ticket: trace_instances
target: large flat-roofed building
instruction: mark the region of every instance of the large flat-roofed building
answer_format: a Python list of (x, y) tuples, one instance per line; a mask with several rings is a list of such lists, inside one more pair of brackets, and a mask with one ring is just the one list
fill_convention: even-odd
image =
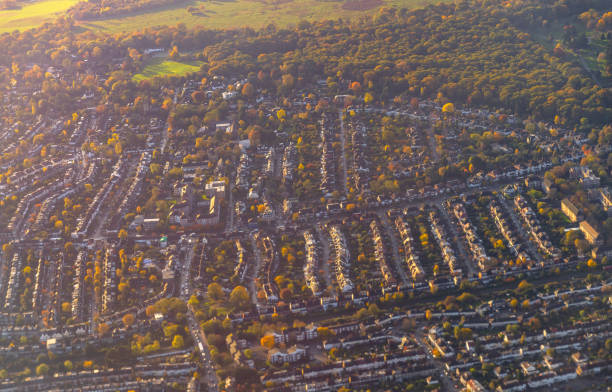
[(593, 245), (597, 245), (601, 243), (601, 238), (600, 234), (591, 224), (586, 221), (582, 221), (580, 224), (580, 229), (583, 233), (585, 237), (585, 238), (589, 243)]
[(573, 202), (566, 198), (561, 201), (561, 209), (564, 214), (569, 218), (571, 222), (577, 222), (580, 218), (580, 212)]

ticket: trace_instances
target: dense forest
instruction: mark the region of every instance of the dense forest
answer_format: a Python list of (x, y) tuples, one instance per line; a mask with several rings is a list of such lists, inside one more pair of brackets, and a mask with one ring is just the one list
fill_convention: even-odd
[[(547, 121), (557, 120), (566, 125), (602, 125), (612, 119), (612, 97), (609, 90), (596, 84), (571, 57), (545, 48), (528, 33), (529, 26), (545, 26), (558, 18), (565, 18), (605, 6), (604, 0), (521, 1), (509, 3), (490, 1), (460, 1), (454, 4), (442, 4), (412, 11), (383, 8), (375, 16), (353, 21), (302, 22), (294, 28), (278, 29), (272, 24), (259, 32), (249, 28), (234, 30), (190, 29), (180, 26), (111, 35), (87, 31), (80, 34), (70, 18), (64, 18), (35, 30), (1, 35), (0, 42), (6, 53), (0, 60), (7, 68), (0, 76), (4, 82), (10, 80), (11, 65), (33, 62), (53, 65), (76, 71), (82, 68), (84, 60), (94, 64), (102, 71), (111, 71), (115, 65), (108, 63), (109, 58), (124, 58), (121, 68), (125, 75), (115, 75), (121, 82), (106, 91), (117, 97), (116, 103), (124, 105), (134, 100), (138, 90), (129, 76), (144, 67), (144, 49), (160, 47), (169, 49), (172, 57), (202, 60), (201, 76), (247, 77), (255, 83), (289, 92), (321, 79), (326, 80), (331, 91), (345, 91), (350, 83), (357, 82), (379, 102), (388, 102), (406, 95), (452, 101), (470, 106), (484, 106), (496, 109), (504, 108), (522, 116)], [(53, 90), (59, 94), (81, 93), (83, 84), (62, 86), (63, 80), (53, 80)], [(49, 97), (60, 106), (68, 101)]]

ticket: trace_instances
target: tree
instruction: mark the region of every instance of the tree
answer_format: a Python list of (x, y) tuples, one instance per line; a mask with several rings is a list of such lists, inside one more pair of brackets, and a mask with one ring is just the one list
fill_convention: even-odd
[(191, 94), (191, 98), (193, 102), (198, 104), (204, 102), (204, 101), (206, 97), (204, 93), (200, 90), (196, 90)]
[(443, 104), (442, 111), (444, 113), (454, 113), (455, 111), (455, 109), (454, 104), (449, 102), (444, 105)]
[(46, 376), (49, 372), (49, 367), (46, 363), (42, 363), (36, 367), (36, 374), (39, 376)]
[(104, 336), (110, 331), (110, 327), (109, 324), (105, 323), (101, 323), (99, 324), (98, 325), (98, 333), (100, 336)]
[(275, 341), (274, 340), (274, 336), (270, 334), (271, 335), (266, 335), (261, 338), (260, 341), (261, 345), (269, 349), (272, 349), (274, 346)]
[(338, 348), (334, 347), (329, 351), (329, 355), (332, 360), (336, 360), (337, 358)]
[(590, 268), (594, 268), (598, 265), (596, 261), (592, 259), (589, 259), (587, 262), (587, 266)]
[(248, 82), (244, 84), (241, 91), (242, 95), (243, 95), (250, 98), (251, 97), (255, 94), (255, 89), (251, 83), (249, 82)]
[(238, 309), (243, 309), (249, 306), (250, 302), (250, 299), (248, 291), (245, 287), (239, 285), (234, 288), (230, 294), (230, 299), (229, 297), (230, 304), (234, 307)]
[(523, 294), (528, 292), (532, 290), (534, 286), (525, 280), (522, 280), (518, 285), (516, 291), (519, 293)]
[(69, 360), (65, 360), (63, 364), (64, 367), (67, 371), (71, 371), (73, 368), (73, 363)]
[(124, 315), (122, 319), (122, 321), (126, 328), (128, 328), (133, 325), (135, 321), (135, 316), (131, 313), (127, 313), (129, 314)]
[(529, 299), (525, 299), (522, 303), (521, 305), (523, 307), (521, 308), (528, 309), (530, 305), (530, 303)]
[(510, 302), (510, 306), (514, 309), (516, 309), (518, 307), (519, 301), (515, 298), (513, 298)]
[(172, 342), (172, 347), (176, 349), (180, 349), (184, 347), (184, 340), (182, 336), (183, 335), (175, 335)]
[(219, 301), (225, 298), (225, 294), (221, 285), (215, 282), (209, 284), (207, 288), (208, 295), (211, 299)]
[(291, 299), (293, 294), (291, 290), (288, 288), (285, 288), (281, 289), (279, 294), (280, 298), (284, 301), (287, 301)]
[(118, 238), (121, 240), (126, 240), (128, 236), (127, 231), (124, 229), (120, 229), (118, 233)]
[(171, 338), (170, 337), (177, 334), (178, 330), (178, 325), (173, 323), (170, 323), (163, 328), (164, 334), (167, 338)]
[(327, 327), (318, 327), (317, 330), (317, 335), (322, 339), (326, 339), (334, 335), (333, 331), (331, 330)]
[(364, 102), (365, 104), (369, 104), (369, 103), (373, 102), (374, 98), (372, 94), (368, 92), (364, 94)]
[(251, 146), (256, 147), (261, 143), (261, 139), (262, 129), (261, 127), (257, 125), (252, 125), (254, 126), (249, 127), (247, 137), (248, 135), (248, 139), (251, 144)]

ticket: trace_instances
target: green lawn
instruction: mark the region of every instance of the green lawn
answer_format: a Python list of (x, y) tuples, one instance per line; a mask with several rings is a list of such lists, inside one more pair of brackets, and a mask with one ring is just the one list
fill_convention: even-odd
[[(136, 30), (154, 26), (184, 24), (188, 27), (203, 26), (209, 28), (236, 28), (248, 26), (254, 28), (266, 26), (273, 23), (279, 26), (285, 26), (294, 25), (303, 20), (312, 21), (326, 19), (349, 18), (376, 13), (381, 6), (413, 8), (421, 7), (431, 3), (438, 3), (446, 0), (358, 0), (364, 10), (348, 10), (343, 8), (343, 1), (299, 0), (255, 0), (195, 1), (177, 6), (170, 6), (147, 12), (135, 12), (123, 17), (81, 23), (82, 27), (111, 32)], [(187, 9), (193, 6), (197, 11), (191, 14)]]
[(61, 14), (73, 5), (79, 0), (41, 0), (26, 5), (22, 8), (18, 10), (6, 10), (0, 11), (0, 33), (9, 32), (16, 30), (24, 30), (36, 27), (44, 23), (54, 20), (56, 16)]
[(134, 75), (133, 80), (138, 81), (149, 79), (162, 75), (183, 75), (200, 70), (199, 69), (201, 64), (197, 62), (180, 62), (169, 60), (165, 58), (156, 58), (149, 63), (143, 70), (141, 73)]

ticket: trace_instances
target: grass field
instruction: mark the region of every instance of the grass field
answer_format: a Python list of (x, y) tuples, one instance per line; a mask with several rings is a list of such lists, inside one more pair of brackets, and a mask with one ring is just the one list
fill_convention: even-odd
[[(182, 22), (188, 27), (202, 26), (210, 28), (261, 27), (266, 26), (271, 23), (281, 26), (295, 25), (304, 19), (309, 21), (326, 19), (349, 18), (370, 14), (377, 11), (381, 6), (390, 6), (412, 8), (417, 8), (432, 3), (437, 3), (441, 0), (350, 0), (354, 5), (350, 7), (345, 6), (343, 1), (295, 0), (278, 0), (274, 1), (258, 0), (233, 0), (221, 1), (214, 0), (210, 1), (193, 1), (178, 7), (169, 7), (151, 12), (135, 13), (124, 17), (83, 23), (85, 27), (111, 32), (124, 31), (162, 25), (174, 25)], [(198, 11), (192, 14), (186, 8), (195, 7)]]
[(16, 30), (24, 30), (36, 27), (46, 22), (53, 21), (57, 16), (61, 14), (73, 5), (79, 0), (42, 0), (26, 5), (18, 10), (6, 10), (0, 11), (0, 33), (9, 32)]
[[(326, 19), (349, 18), (372, 14), (382, 6), (402, 8), (418, 8), (431, 3), (437, 3), (450, 0), (351, 0), (347, 1), (319, 0), (219, 0), (203, 1), (193, 0), (190, 2), (143, 12), (134, 12), (119, 18), (113, 18), (78, 23), (83, 27), (95, 30), (113, 32), (137, 30), (150, 27), (183, 23), (188, 27), (202, 26), (210, 28), (262, 27), (272, 23), (281, 26), (294, 25), (303, 20), (312, 21)], [(0, 32), (29, 29), (51, 20), (58, 14), (66, 10), (79, 0), (42, 0), (15, 11), (0, 11)], [(187, 11), (191, 7), (194, 12)]]
[(149, 79), (162, 75), (184, 75), (188, 73), (198, 71), (200, 68), (200, 63), (194, 62), (180, 62), (169, 60), (165, 58), (156, 58), (149, 63), (143, 70), (141, 73), (134, 75), (133, 80), (138, 81)]

